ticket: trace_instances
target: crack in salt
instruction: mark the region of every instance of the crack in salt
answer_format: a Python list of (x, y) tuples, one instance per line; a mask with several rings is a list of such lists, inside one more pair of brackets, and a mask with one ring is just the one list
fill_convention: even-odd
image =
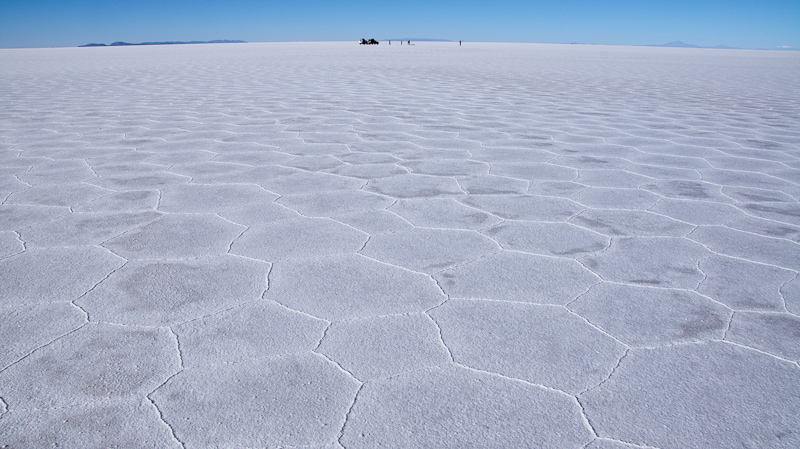
[[(728, 254), (713, 250), (704, 243), (692, 238), (690, 235), (702, 226), (698, 226), (686, 236), (681, 238), (685, 239), (698, 244), (714, 255), (725, 257), (741, 261), (778, 268), (782, 270), (795, 271), (792, 269), (787, 267), (753, 259), (749, 259), (731, 254)], [(775, 240), (784, 241), (789, 239), (764, 236), (751, 232), (739, 230), (728, 226), (718, 225), (703, 226), (706, 227), (723, 227), (734, 231), (741, 232), (753, 235), (753, 236), (767, 238)], [(788, 240), (796, 244), (798, 243), (790, 240)]]
[(659, 449), (658, 447), (627, 442), (625, 441), (612, 438), (604, 437), (598, 437), (582, 446), (582, 449), (588, 448), (591, 445), (596, 442), (603, 441), (608, 441), (617, 444), (626, 445), (624, 446), (634, 448), (641, 449)]
[(597, 385), (589, 387), (578, 393), (575, 397), (577, 398), (582, 395), (594, 389), (598, 388), (611, 379), (611, 378), (617, 370), (621, 364), (624, 358), (628, 355), (630, 351), (630, 346), (629, 348), (626, 344), (626, 348), (623, 354), (621, 355), (616, 364), (606, 378), (599, 382)]
[[(174, 326), (181, 326), (203, 320), (207, 318), (222, 314), (243, 306), (249, 304), (255, 303), (263, 300), (260, 299), (255, 299), (238, 303), (224, 309), (219, 310), (199, 316), (174, 324)], [(161, 326), (139, 326), (137, 327), (154, 328), (161, 328)], [(133, 326), (129, 325), (117, 323), (110, 323), (126, 326)], [(171, 327), (168, 328), (171, 330)]]
[[(584, 425), (591, 433), (596, 440), (599, 436), (594, 426), (592, 423), (587, 414), (584, 406), (576, 395), (573, 399), (578, 406), (580, 411), (581, 420)], [(590, 441), (587, 445), (591, 443)]]
[(168, 383), (172, 379), (184, 371), (183, 355), (180, 347), (180, 343), (178, 335), (173, 330), (171, 327), (167, 327), (170, 334), (174, 337), (175, 347), (178, 357), (179, 366), (177, 371), (170, 376), (163, 382), (146, 395), (147, 400), (151, 403), (158, 413), (160, 421), (169, 429), (172, 437), (181, 447), (185, 449), (185, 443), (179, 439), (173, 427), (165, 418), (162, 411), (151, 397), (153, 393)]
[(576, 297), (565, 304), (564, 303), (564, 307), (568, 309), (571, 313), (576, 313), (569, 309), (569, 305), (577, 301), (583, 296), (587, 294), (591, 289), (605, 282), (601, 278), (600, 280), (596, 282), (588, 287), (587, 287), (585, 291), (577, 295)]
[(588, 325), (602, 334), (612, 339), (626, 348), (626, 352), (631, 346), (624, 342), (620, 340), (616, 337), (605, 330), (601, 327), (591, 322), (590, 320), (574, 311), (568, 308), (566, 304), (563, 306), (555, 306), (564, 308), (572, 315), (574, 315), (588, 324)]
[(179, 368), (178, 372), (184, 371), (184, 360), (183, 353), (181, 348), (179, 336), (171, 327), (167, 327), (169, 333), (173, 336), (175, 340), (176, 350), (178, 355), (179, 361)]
[(276, 263), (269, 263), (269, 268), (265, 276), (265, 289), (262, 293), (261, 298), (263, 299), (264, 297), (270, 289), (271, 288), (271, 284), (270, 277), (273, 271), (275, 264)]
[(85, 322), (80, 326), (55, 338), (44, 344), (37, 347), (26, 354), (20, 358), (8, 365), (0, 369), (0, 374), (23, 361), (38, 351), (50, 346), (59, 340), (68, 336), (75, 332), (79, 331), (91, 323)]
[[(336, 361), (324, 353), (318, 352), (315, 350), (311, 351), (318, 355), (322, 357), (334, 365), (340, 370), (345, 373), (350, 377), (363, 385), (365, 382), (357, 377), (350, 371), (346, 369), (340, 364)], [(320, 344), (322, 340), (321, 338)]]
[(437, 332), (441, 345), (444, 347), (448, 354), (448, 356), (453, 363), (457, 363), (451, 350), (447, 345), (444, 340), (443, 333), (442, 329), (439, 323), (431, 316), (429, 312), (436, 309), (440, 307), (450, 300), (449, 296), (447, 299), (440, 304), (427, 310), (425, 314), (437, 328)]
[(181, 448), (186, 448), (185, 443), (178, 437), (174, 428), (165, 418), (162, 411), (155, 402), (150, 396), (159, 388), (164, 385), (170, 380), (174, 377), (178, 375), (182, 371), (179, 371), (168, 378), (165, 382), (160, 385), (146, 396), (147, 399), (157, 411), (159, 416), (159, 420), (169, 429), (171, 436), (175, 442), (179, 444)]
[[(793, 360), (787, 359), (777, 355), (749, 346), (739, 343), (725, 340), (721, 340), (717, 342), (720, 342), (724, 344), (729, 344), (741, 348), (754, 351), (764, 355), (766, 355), (778, 360), (789, 363), (798, 367), (800, 367), (800, 362)], [(704, 342), (699, 342), (696, 344), (701, 344)]]
[[(300, 314), (318, 321), (321, 321), (325, 323), (332, 323), (328, 320), (310, 314), (301, 310), (295, 309), (288, 306), (276, 300), (272, 299), (267, 299), (262, 296), (262, 300), (270, 302), (275, 304), (291, 312)], [(266, 291), (263, 293), (266, 294)]]
[(779, 293), (781, 297), (783, 304), (784, 310), (789, 313), (793, 315), (795, 315), (794, 313), (790, 312), (789, 312), (786, 301), (786, 297), (783, 290), (785, 286), (791, 282), (796, 281), (798, 281), (798, 277), (800, 277), (800, 273), (796, 273), (795, 277), (784, 282), (779, 288)]
[(113, 270), (106, 275), (89, 289), (86, 292), (69, 302), (74, 306), (81, 310), (85, 315), (87, 322), (91, 322), (90, 315), (88, 311), (75, 302), (78, 301), (93, 291), (103, 282), (119, 270), (126, 266), (130, 262), (126, 260), (121, 266)]
[(345, 415), (345, 419), (340, 430), (336, 440), (339, 445), (345, 448), (344, 444), (342, 442), (346, 428), (353, 410), (360, 394), (366, 384), (362, 383), (359, 387), (354, 396), (353, 401), (347, 411)]
[[(240, 239), (244, 234), (246, 232), (252, 228), (248, 226), (237, 236), (230, 242), (226, 251), (226, 254), (230, 254), (235, 255), (234, 253), (231, 253), (233, 245), (234, 245), (236, 241)], [(238, 224), (226, 219), (225, 218), (220, 216), (220, 218), (222, 218), (227, 221), (229, 221), (234, 224)], [(216, 214), (214, 214), (218, 216), (220, 215)]]

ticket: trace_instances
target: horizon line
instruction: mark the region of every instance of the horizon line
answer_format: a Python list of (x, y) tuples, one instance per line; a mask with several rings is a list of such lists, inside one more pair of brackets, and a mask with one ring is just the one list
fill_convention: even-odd
[[(714, 46), (703, 46), (688, 44), (678, 40), (662, 44), (619, 44), (572, 42), (543, 42), (521, 41), (483, 41), (457, 40), (433, 38), (393, 38), (380, 40), (379, 42), (392, 41), (412, 41), (430, 43), (448, 43), (463, 42), (501, 44), (534, 44), (557, 45), (580, 45), (603, 46), (679, 48), (698, 49), (780, 51), (798, 51), (800, 48), (791, 46), (777, 46), (773, 48), (757, 47), (731, 47), (721, 44)], [(233, 39), (217, 39), (201, 41), (197, 40), (181, 41), (147, 41), (139, 43), (130, 43), (123, 41), (116, 41), (111, 44), (97, 43), (91, 43), (79, 45), (64, 45), (37, 47), (8, 47), (0, 46), (0, 49), (36, 49), (59, 48), (77, 48), (139, 46), (185, 45), (208, 44), (243, 44), (266, 43), (333, 43), (358, 42), (360, 38), (349, 40), (281, 40), (259, 41), (248, 41)]]

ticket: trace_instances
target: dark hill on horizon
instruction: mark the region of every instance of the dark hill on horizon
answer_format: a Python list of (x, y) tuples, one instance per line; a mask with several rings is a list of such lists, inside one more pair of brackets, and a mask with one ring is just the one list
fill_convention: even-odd
[(246, 43), (246, 41), (238, 40), (212, 40), (210, 41), (175, 41), (153, 42), (134, 43), (120, 42), (114, 42), (110, 44), (96, 43), (91, 43), (79, 46), (80, 47), (95, 47), (118, 46), (131, 46), (154, 45), (168, 45), (191, 44), (227, 43)]
[(668, 43), (657, 45), (646, 45), (652, 47), (663, 47), (686, 48), (701, 48), (724, 49), (741, 49), (741, 48), (725, 46), (726, 45), (719, 45), (711, 47), (704, 47), (692, 44), (685, 43), (681, 41), (673, 41)]

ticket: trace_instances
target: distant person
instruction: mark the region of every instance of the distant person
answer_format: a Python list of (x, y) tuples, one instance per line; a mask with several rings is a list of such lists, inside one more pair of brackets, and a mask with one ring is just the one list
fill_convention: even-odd
[(462, 44), (462, 41), (459, 41), (459, 46), (463, 45)]

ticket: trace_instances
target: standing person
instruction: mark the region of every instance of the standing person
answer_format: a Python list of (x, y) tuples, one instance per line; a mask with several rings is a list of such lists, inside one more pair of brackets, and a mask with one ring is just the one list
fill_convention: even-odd
[(461, 46), (462, 42), (463, 41), (459, 41), (459, 46)]
[(412, 45), (410, 43), (410, 40), (408, 40), (407, 43), (408, 45)]

